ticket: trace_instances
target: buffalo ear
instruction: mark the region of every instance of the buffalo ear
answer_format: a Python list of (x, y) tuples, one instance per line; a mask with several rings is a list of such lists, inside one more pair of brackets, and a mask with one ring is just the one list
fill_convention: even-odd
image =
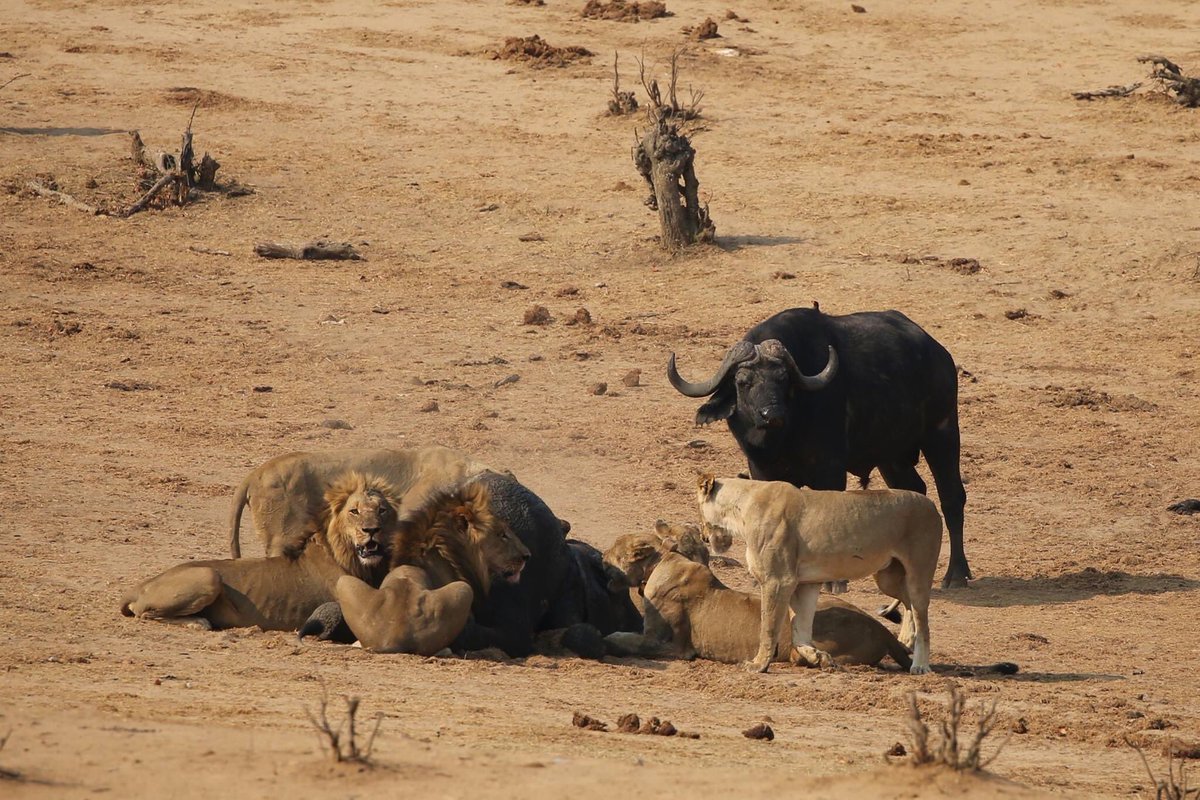
[(736, 409), (737, 397), (736, 390), (724, 384), (715, 392), (709, 400), (699, 407), (696, 414), (695, 421), (698, 426), (706, 425), (719, 420), (730, 418)]

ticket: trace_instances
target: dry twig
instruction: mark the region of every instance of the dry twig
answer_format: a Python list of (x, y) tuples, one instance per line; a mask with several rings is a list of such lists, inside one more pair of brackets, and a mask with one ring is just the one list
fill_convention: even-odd
[(1137, 752), (1155, 789), (1155, 800), (1187, 800), (1187, 798), (1200, 796), (1200, 787), (1188, 788), (1185, 761), (1180, 759), (1177, 771), (1175, 767), (1173, 752), (1169, 742), (1167, 747), (1168, 771), (1165, 779), (1158, 779), (1151, 768), (1141, 747), (1126, 736), (1123, 742)]
[(938, 724), (939, 736), (935, 742), (931, 739), (929, 727), (923, 719), (914, 693), (908, 694), (909, 716), (906, 722), (912, 741), (912, 764), (919, 765), (933, 763), (946, 765), (955, 770), (979, 771), (985, 768), (995, 760), (1007, 742), (1006, 738), (988, 758), (982, 756), (982, 742), (996, 727), (996, 703), (992, 703), (990, 707), (980, 702), (980, 718), (975, 735), (964, 751), (958, 740), (967, 697), (952, 686), (945, 716)]
[(377, 712), (373, 729), (366, 739), (364, 746), (360, 748), (356, 728), (356, 718), (360, 704), (360, 698), (342, 695), (346, 708), (346, 714), (335, 730), (329, 721), (327, 713), (328, 701), (327, 689), (322, 682), (322, 694), (316, 714), (306, 708), (306, 713), (317, 732), (322, 746), (328, 750), (332, 759), (336, 762), (350, 762), (362, 764), (369, 764), (374, 742), (384, 717), (383, 712)]
[(25, 77), (29, 77), (32, 73), (21, 73), (23, 74), (18, 74), (11, 78), (3, 84), (0, 84), (0, 91), (6, 87), (10, 84), (21, 78)]
[(63, 192), (51, 189), (35, 181), (30, 181), (25, 184), (27, 188), (40, 196), (56, 200), (60, 203), (80, 210), (92, 216), (104, 213), (98, 208), (82, 202)]

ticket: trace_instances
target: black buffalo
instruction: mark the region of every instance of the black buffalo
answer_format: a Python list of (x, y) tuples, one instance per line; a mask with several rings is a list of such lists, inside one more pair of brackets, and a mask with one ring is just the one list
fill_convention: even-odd
[(959, 469), (960, 443), (957, 408), (957, 370), (949, 351), (898, 310), (827, 316), (818, 309), (798, 308), (784, 311), (753, 327), (728, 351), (716, 373), (707, 381), (693, 384), (680, 378), (673, 353), (668, 364), (668, 379), (679, 392), (689, 397), (711, 397), (697, 410), (696, 423), (703, 425), (724, 418), (747, 459), (751, 477), (825, 490), (845, 490), (847, 472), (858, 477), (864, 487), (873, 468), (878, 468), (888, 487), (926, 493), (926, 485), (914, 467), (922, 453), (935, 481), (951, 542), (950, 562), (942, 587), (963, 585), (972, 577), (963, 546), (963, 518), (966, 495)]

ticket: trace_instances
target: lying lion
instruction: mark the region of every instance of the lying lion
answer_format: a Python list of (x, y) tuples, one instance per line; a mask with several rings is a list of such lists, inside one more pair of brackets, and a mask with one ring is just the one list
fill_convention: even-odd
[(387, 575), (378, 589), (352, 575), (345, 575), (338, 580), (335, 593), (346, 622), (364, 647), (380, 653), (403, 653), (431, 656), (447, 648), (464, 628), (470, 615), (474, 595), (469, 585), (462, 581), (454, 581), (434, 589), (427, 573), (416, 566), (398, 566)]
[(316, 607), (332, 599), (338, 579), (348, 575), (375, 585), (386, 575), (392, 537), (398, 523), (392, 489), (382, 480), (353, 473), (335, 481), (325, 494), (326, 505), (298, 558), (275, 557), (187, 562), (139, 584), (123, 598), (120, 611), (124, 615), (182, 624), (194, 624), (208, 629), (257, 626), (265, 630), (296, 630)]
[[(471, 611), (482, 611), (495, 580), (518, 584), (531, 552), (491, 508), (489, 486), (481, 480), (469, 480), (433, 493), (421, 506), (409, 510), (398, 522), (391, 538), (391, 571), (378, 591), (362, 580), (347, 576), (337, 582), (336, 593), (342, 616), (364, 647), (381, 652), (405, 652), (432, 655), (450, 644), (466, 628)], [(415, 614), (428, 621), (418, 636), (413, 631), (411, 617)]]
[[(697, 531), (673, 526), (658, 520), (655, 534), (632, 534), (621, 536), (604, 554), (605, 563), (644, 595), (645, 633), (613, 633), (605, 638), (610, 654), (691, 658), (696, 657), (728, 663), (743, 663), (755, 655), (762, 602), (755, 596), (726, 588), (707, 566), (707, 551)], [(813, 645), (829, 654), (836, 663), (846, 665), (876, 665), (887, 655), (904, 669), (912, 667), (909, 652), (880, 622), (851, 604), (829, 595), (820, 595), (813, 623)]]
[(241, 556), (239, 529), (243, 508), (249, 504), (257, 532), (268, 556), (287, 555), (295, 558), (304, 548), (306, 538), (312, 531), (310, 520), (318, 514), (326, 492), (335, 480), (350, 471), (376, 476), (390, 486), (399, 508), (414, 504), (431, 491), (483, 471), (486, 467), (462, 452), (441, 446), (430, 446), (410, 449), (348, 449), (312, 452), (296, 452), (274, 458), (254, 469), (242, 482), (233, 498), (230, 515), (230, 548), (233, 559)]
[(933, 502), (922, 494), (900, 490), (882, 490), (845, 492), (802, 490), (784, 482), (724, 479), (706, 475), (699, 480), (697, 495), (703, 521), (745, 539), (747, 568), (760, 583), (762, 602), (758, 649), (749, 666), (762, 673), (784, 645), (789, 606), (794, 613), (791, 628), (796, 657), (814, 666), (831, 662), (829, 653), (813, 646), (813, 624), (821, 582), (874, 576), (881, 591), (902, 601), (912, 619), (913, 643), (912, 674), (929, 673), (928, 603), (942, 540), (942, 520)]

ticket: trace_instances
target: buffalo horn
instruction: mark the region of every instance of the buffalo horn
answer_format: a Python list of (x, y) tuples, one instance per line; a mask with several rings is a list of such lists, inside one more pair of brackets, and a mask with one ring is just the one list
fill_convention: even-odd
[(801, 372), (788, 351), (784, 350), (784, 357), (794, 378), (802, 389), (808, 391), (813, 391), (822, 389), (829, 385), (838, 370), (838, 357), (835, 349), (832, 345), (828, 347), (828, 362), (821, 372), (813, 376), (806, 376)]
[(667, 367), (667, 376), (672, 386), (684, 396), (696, 398), (711, 395), (725, 379), (729, 372), (737, 365), (756, 356), (755, 345), (743, 339), (730, 348), (716, 372), (709, 380), (698, 383), (691, 383), (683, 379), (677, 372), (675, 354), (671, 354)]

